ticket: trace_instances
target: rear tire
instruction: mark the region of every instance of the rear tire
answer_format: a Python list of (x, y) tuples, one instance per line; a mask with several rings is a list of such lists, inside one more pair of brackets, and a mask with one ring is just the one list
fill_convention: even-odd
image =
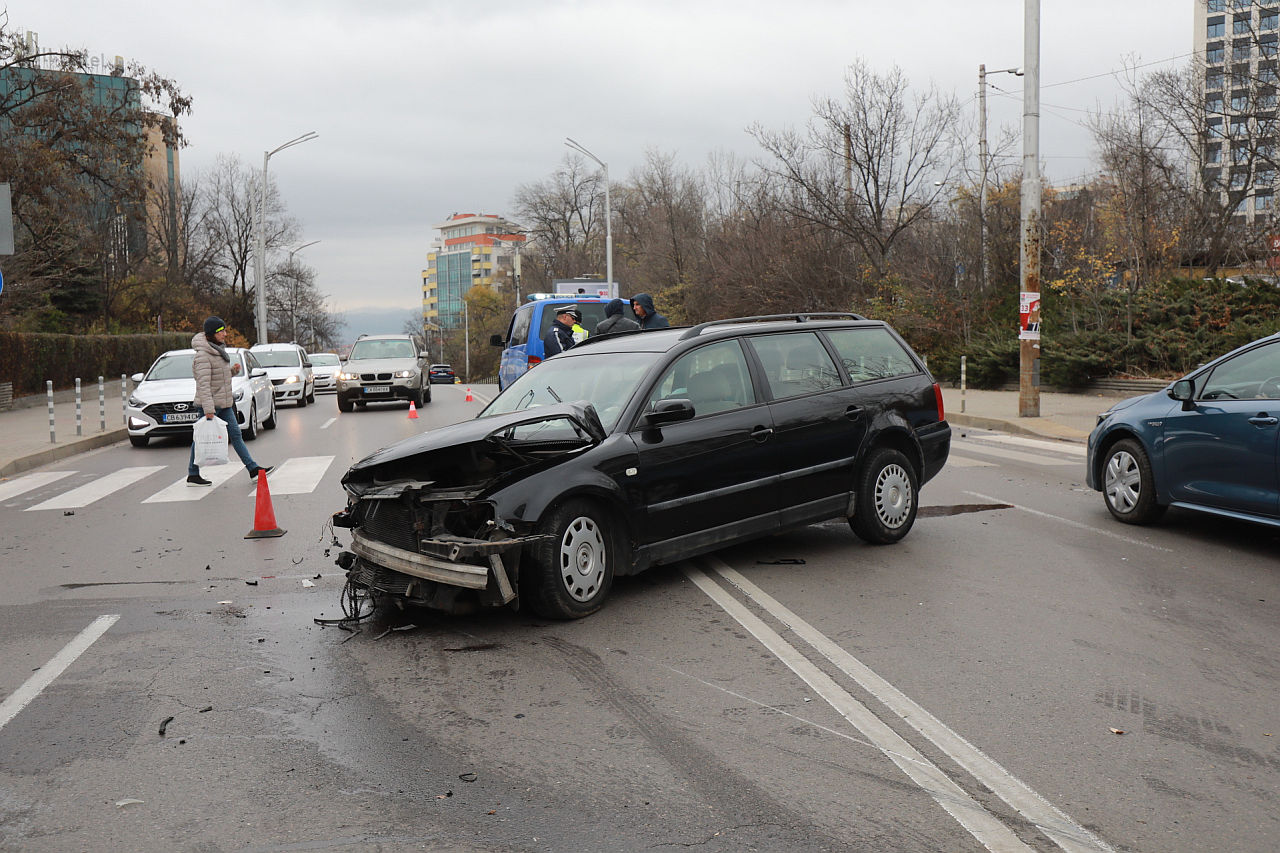
[(135, 447), (146, 447), (149, 442), (149, 436), (144, 435), (138, 436), (130, 435), (129, 438), (131, 444)]
[(1150, 462), (1140, 443), (1132, 439), (1123, 439), (1110, 448), (1102, 473), (1104, 502), (1114, 518), (1124, 523), (1139, 525), (1153, 522), (1163, 515), (1167, 507), (1156, 503), (1154, 478)]
[(873, 452), (859, 474), (855, 487), (855, 511), (848, 521), (854, 533), (869, 544), (893, 544), (904, 538), (913, 526), (918, 506), (918, 477), (907, 458), (900, 451), (883, 447)]
[(622, 550), (619, 530), (611, 515), (602, 510), (598, 502), (572, 500), (551, 511), (539, 525), (540, 531), (551, 536), (531, 548), (520, 575), (521, 598), (541, 617), (559, 619), (577, 619), (592, 614), (601, 608), (611, 589), (615, 563)]

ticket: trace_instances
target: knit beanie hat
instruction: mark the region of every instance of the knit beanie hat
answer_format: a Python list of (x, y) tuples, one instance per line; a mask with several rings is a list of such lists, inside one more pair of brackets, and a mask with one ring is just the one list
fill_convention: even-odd
[(216, 316), (211, 316), (204, 321), (203, 330), (206, 338), (212, 338), (216, 333), (225, 329), (225, 325), (223, 320)]

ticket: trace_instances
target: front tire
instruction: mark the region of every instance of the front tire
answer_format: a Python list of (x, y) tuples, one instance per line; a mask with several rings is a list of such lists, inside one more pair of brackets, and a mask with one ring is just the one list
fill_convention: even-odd
[(1108, 509), (1114, 518), (1124, 523), (1140, 525), (1155, 521), (1165, 512), (1166, 507), (1156, 502), (1154, 478), (1149, 459), (1139, 442), (1132, 439), (1123, 439), (1110, 448), (1103, 471), (1103, 498)]
[(353, 411), (353, 403), (340, 395), (337, 398), (337, 406), (340, 412), (348, 413)]
[(266, 429), (275, 429), (277, 425), (277, 411), (273, 394), (270, 401), (270, 414), (268, 418), (262, 422), (262, 426)]
[(520, 575), (521, 598), (541, 617), (559, 619), (577, 619), (592, 614), (601, 608), (611, 589), (617, 555), (621, 553), (619, 532), (612, 519), (598, 504), (580, 500), (572, 500), (554, 509), (540, 525), (540, 531), (551, 536), (533, 546)]
[(242, 431), (243, 438), (246, 440), (255, 440), (261, 427), (259, 420), (255, 401), (251, 405), (251, 410), (245, 426)]
[(316, 402), (315, 395), (314, 383), (311, 387), (310, 392), (306, 394), (307, 402), (312, 404)]
[(869, 544), (893, 544), (904, 538), (913, 526), (918, 507), (918, 477), (912, 465), (901, 452), (890, 448), (881, 448), (874, 452), (860, 473), (855, 488), (855, 511), (848, 521), (854, 533)]

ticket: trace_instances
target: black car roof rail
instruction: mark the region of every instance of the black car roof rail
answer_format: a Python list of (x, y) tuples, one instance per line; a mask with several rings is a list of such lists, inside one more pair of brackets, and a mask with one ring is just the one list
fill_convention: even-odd
[(798, 323), (805, 323), (812, 319), (842, 319), (863, 320), (868, 319), (853, 312), (807, 312), (792, 314), (766, 315), (723, 319), (706, 322), (691, 327), (680, 336), (679, 340), (683, 341), (700, 335), (704, 329), (715, 326), (756, 322), (779, 321), (792, 321)]

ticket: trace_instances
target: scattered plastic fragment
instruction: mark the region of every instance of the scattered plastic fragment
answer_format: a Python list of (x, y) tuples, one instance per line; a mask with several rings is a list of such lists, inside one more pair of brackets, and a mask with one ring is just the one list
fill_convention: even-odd
[(223, 605), (228, 605), (233, 604), (233, 600), (222, 600), (217, 602), (218, 604)]
[(199, 710), (199, 713), (204, 713), (209, 712), (213, 710), (213, 706), (209, 705), (204, 707)]
[(312, 581), (307, 579), (302, 579), (301, 583), (304, 588), (312, 588), (317, 585)]
[(63, 515), (66, 516), (74, 516), (75, 514), (76, 513), (72, 510), (66, 510), (68, 511), (64, 511)]
[(244, 584), (251, 586), (258, 586), (258, 580), (246, 579)]
[(142, 804), (146, 802), (139, 799), (129, 798), (120, 800), (115, 803), (116, 807), (121, 808), (131, 805)]
[(1126, 734), (1126, 731), (1124, 730), (1112, 727), (1110, 730), (1113, 734), (1122, 735)]
[(465, 782), (474, 782), (477, 780), (478, 776), (475, 772), (468, 772), (459, 775), (459, 779)]
[(174, 716), (168, 716), (160, 724), (158, 732), (159, 736), (163, 737), (165, 736), (168, 724), (174, 720)]

